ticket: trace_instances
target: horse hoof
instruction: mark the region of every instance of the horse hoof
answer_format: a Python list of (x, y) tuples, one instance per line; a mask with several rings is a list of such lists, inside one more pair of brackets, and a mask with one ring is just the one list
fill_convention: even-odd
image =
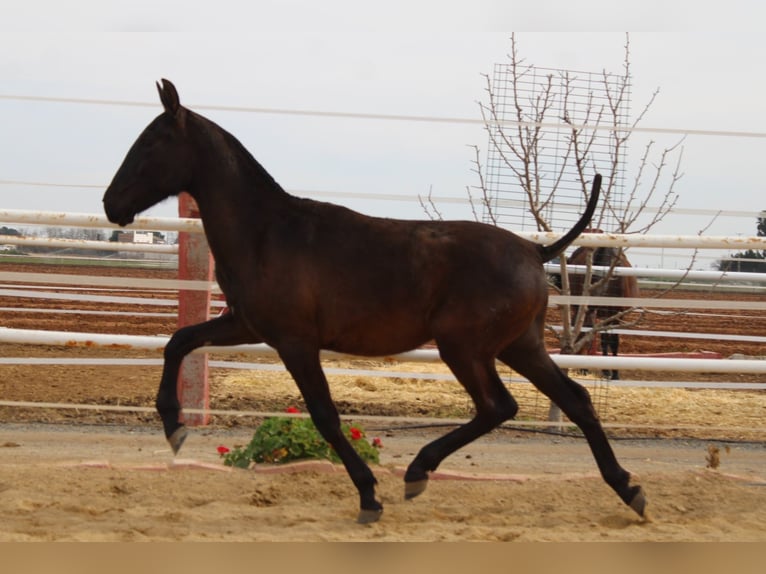
[(409, 500), (423, 493), (426, 489), (428, 482), (428, 478), (420, 480), (411, 482), (405, 482), (405, 500)]
[(188, 435), (188, 431), (185, 426), (181, 426), (167, 439), (173, 451), (174, 455), (178, 453), (182, 446)]
[(643, 490), (640, 486), (638, 490), (629, 504), (629, 505), (637, 514), (643, 518), (646, 518), (646, 508), (647, 502)]
[(382, 508), (378, 509), (361, 509), (358, 515), (357, 520), (357, 524), (368, 524), (376, 522), (379, 520), (383, 512)]

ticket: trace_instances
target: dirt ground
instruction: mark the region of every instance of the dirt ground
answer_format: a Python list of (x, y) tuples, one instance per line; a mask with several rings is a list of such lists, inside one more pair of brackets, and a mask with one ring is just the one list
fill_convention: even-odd
[[(368, 433), (382, 438), (379, 495), (386, 508), (381, 522), (363, 527), (354, 523), (358, 498), (345, 473), (324, 465), (288, 475), (224, 469), (216, 452), (217, 447), (248, 443), (259, 417), (215, 416), (210, 427), (195, 429), (177, 460), (172, 459), (154, 414), (9, 407), (0, 409), (0, 540), (601, 540), (766, 540), (766, 447), (764, 441), (765, 392), (616, 388), (593, 379), (590, 389), (622, 464), (637, 475), (647, 492), (653, 521), (641, 522), (599, 478), (591, 455), (582, 439), (533, 434), (515, 428), (495, 432), (446, 459), (440, 471), (462, 474), (460, 479), (433, 480), (421, 498), (404, 502), (400, 472), (425, 442), (447, 431), (363, 418), (372, 415), (464, 418), (471, 415), (471, 403), (455, 381), (424, 381), (411, 374), (390, 378), (337, 374), (329, 376), (342, 414), (361, 419)], [(160, 366), (80, 366), (0, 364), (0, 400), (152, 407)], [(0, 324), (7, 327), (152, 335), (173, 333), (174, 317), (140, 317), (139, 312), (174, 309), (0, 296), (1, 308), (85, 310), (95, 314), (0, 311)], [(278, 412), (289, 406), (303, 406), (294, 385), (283, 371), (233, 371), (216, 367), (211, 370), (211, 408)], [(655, 330), (764, 334), (764, 313), (738, 311), (683, 314), (648, 314), (640, 327)], [(723, 354), (764, 355), (762, 344), (623, 336), (623, 353), (689, 352), (702, 350)], [(0, 357), (161, 357), (146, 352), (0, 345)], [(510, 385), (521, 405), (521, 420), (541, 420), (548, 404), (521, 382)], [(685, 380), (764, 382), (758, 376), (683, 374)], [(434, 365), (390, 365), (363, 360), (354, 367), (434, 372)], [(625, 372), (623, 379), (677, 380), (679, 373)], [(172, 271), (121, 270), (120, 275), (173, 278)], [(709, 448), (718, 449), (720, 467), (708, 469)], [(102, 315), (103, 310), (133, 312), (128, 316)], [(67, 273), (93, 273), (92, 269), (66, 269)], [(737, 299), (763, 300), (760, 296), (742, 294)], [(226, 360), (254, 360), (244, 356), (226, 356)], [(163, 298), (166, 294), (146, 292), (142, 296)], [(347, 363), (331, 363), (329, 368), (347, 368)], [(673, 298), (701, 296), (679, 292)]]
[(221, 466), (215, 447), (248, 440), (248, 433), (242, 430), (193, 431), (180, 459), (172, 459), (160, 433), (129, 427), (86, 427), (3, 424), (0, 454), (0, 541), (22, 541), (446, 541), (766, 541), (766, 451), (762, 445), (736, 445), (722, 452), (718, 470), (706, 469), (707, 443), (695, 441), (617, 441), (614, 448), (625, 466), (635, 473), (648, 494), (651, 521), (640, 521), (599, 478), (585, 443), (575, 439), (530, 438), (496, 433), (469, 446), (447, 460), (422, 496), (404, 501), (400, 471), (427, 440), (435, 436), (433, 431), (396, 431), (384, 436), (380, 467), (375, 468), (385, 512), (378, 524), (356, 525), (357, 496), (344, 471), (327, 463), (292, 473), (271, 474), (252, 470), (234, 470)]

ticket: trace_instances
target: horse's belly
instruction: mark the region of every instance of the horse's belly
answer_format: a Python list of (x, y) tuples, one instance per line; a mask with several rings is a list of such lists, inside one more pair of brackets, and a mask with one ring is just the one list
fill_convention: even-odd
[(383, 324), (378, 327), (364, 332), (350, 330), (324, 342), (321, 348), (346, 354), (364, 356), (389, 356), (409, 351), (417, 348), (428, 342), (431, 338), (425, 330), (400, 329), (388, 328)]

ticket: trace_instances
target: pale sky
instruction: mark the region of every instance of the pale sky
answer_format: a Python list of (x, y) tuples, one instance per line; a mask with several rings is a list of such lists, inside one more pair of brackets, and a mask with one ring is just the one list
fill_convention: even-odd
[[(465, 186), (478, 183), (471, 169), (472, 145), (487, 149), (487, 138), (479, 124), (441, 123), (307, 116), (213, 110), (204, 106), (235, 106), (270, 109), (480, 119), (477, 101), (485, 99), (483, 73), (491, 74), (494, 64), (508, 60), (510, 30), (543, 29), (549, 32), (517, 32), (518, 50), (527, 63), (543, 68), (621, 72), (626, 33), (588, 30), (638, 29), (630, 34), (633, 86), (632, 109), (638, 113), (657, 87), (661, 91), (641, 127), (750, 133), (756, 136), (689, 135), (685, 138), (678, 207), (682, 210), (725, 211), (704, 233), (708, 235), (754, 235), (758, 211), (766, 209), (762, 163), (766, 155), (766, 80), (762, 70), (766, 39), (755, 23), (763, 23), (764, 9), (756, 2), (727, 2), (727, 11), (739, 13), (739, 22), (722, 22), (718, 14), (690, 3), (642, 2), (610, 20), (596, 2), (586, 2), (577, 16), (560, 12), (572, 3), (550, 3), (548, 10), (531, 10), (523, 2), (390, 2), (386, 3), (278, 1), (231, 2), (171, 1), (96, 2), (91, 0), (2, 2), (2, 26), (14, 28), (0, 36), (0, 207), (101, 213), (101, 194), (137, 135), (161, 110), (154, 82), (164, 77), (176, 83), (182, 102), (230, 130), (287, 190), (302, 196), (317, 192), (401, 195), (401, 202), (322, 196), (369, 214), (424, 219), (416, 195), (465, 197)], [(711, 213), (692, 215), (682, 211), (656, 228), (657, 233), (696, 234), (711, 222)], [(150, 107), (33, 101), (35, 97), (141, 102)], [(637, 156), (649, 136), (661, 147), (677, 142), (680, 135), (653, 133), (636, 137), (630, 149)], [(459, 205), (442, 209), (449, 218), (472, 218), (469, 207)], [(175, 216), (174, 201), (155, 207), (149, 214)]]

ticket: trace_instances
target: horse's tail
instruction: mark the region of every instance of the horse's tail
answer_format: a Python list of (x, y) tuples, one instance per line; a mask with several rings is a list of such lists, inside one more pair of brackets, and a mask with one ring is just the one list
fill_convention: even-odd
[(602, 178), (600, 174), (596, 174), (593, 181), (591, 194), (583, 214), (573, 228), (563, 236), (552, 244), (545, 246), (539, 246), (541, 257), (544, 263), (549, 261), (561, 254), (585, 229), (590, 222), (595, 210), (599, 197)]

